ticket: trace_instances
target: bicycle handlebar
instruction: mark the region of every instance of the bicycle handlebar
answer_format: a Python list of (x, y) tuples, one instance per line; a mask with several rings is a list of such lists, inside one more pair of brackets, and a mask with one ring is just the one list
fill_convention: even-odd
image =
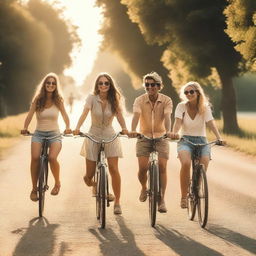
[(83, 137), (85, 137), (98, 144), (104, 143), (107, 144), (112, 142), (118, 137), (126, 137), (128, 136), (124, 135), (120, 132), (116, 133), (111, 139), (107, 140), (103, 139), (99, 140), (93, 139), (95, 138), (91, 137), (93, 136), (87, 133), (80, 132), (78, 136)]
[(223, 141), (217, 140), (216, 140), (206, 143), (200, 144), (196, 144), (190, 141), (184, 137), (183, 137), (179, 140), (181, 141), (183, 140), (190, 144), (194, 146), (201, 146), (199, 147), (213, 144), (221, 146), (223, 146), (225, 145), (221, 142)]

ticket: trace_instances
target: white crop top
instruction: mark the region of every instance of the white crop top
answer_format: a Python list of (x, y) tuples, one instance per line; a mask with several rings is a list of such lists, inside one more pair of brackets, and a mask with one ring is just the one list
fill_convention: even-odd
[(192, 120), (187, 111), (186, 102), (182, 102), (177, 105), (175, 112), (175, 118), (178, 118), (182, 119), (181, 135), (198, 136), (202, 136), (206, 137), (206, 123), (209, 121), (214, 119), (212, 115), (211, 109), (209, 105), (205, 106), (205, 112), (201, 115), (197, 113), (194, 119), (193, 118)]
[(56, 105), (53, 104), (51, 107), (47, 108), (40, 112), (37, 111), (36, 113), (37, 123), (36, 130), (43, 131), (59, 131), (58, 121), (59, 111), (59, 110)]

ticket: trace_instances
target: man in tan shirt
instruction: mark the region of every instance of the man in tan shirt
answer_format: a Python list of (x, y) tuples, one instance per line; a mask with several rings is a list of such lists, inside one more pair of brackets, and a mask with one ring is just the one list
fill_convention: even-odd
[[(133, 107), (133, 116), (130, 137), (136, 137), (137, 135), (136, 129), (139, 121), (140, 121), (140, 133), (151, 138), (157, 138), (169, 132), (171, 128), (171, 121), (170, 117), (172, 112), (172, 100), (167, 96), (159, 93), (163, 86), (161, 77), (155, 72), (151, 72), (143, 77), (143, 85), (146, 91), (146, 93), (136, 98)], [(143, 138), (138, 140), (136, 146), (136, 154), (138, 158), (139, 168), (138, 177), (142, 187), (139, 199), (142, 202), (146, 201), (147, 197), (147, 172), (150, 152), (152, 151), (152, 142), (144, 138)], [(156, 148), (159, 158), (159, 167), (162, 191), (162, 199), (158, 206), (158, 212), (167, 212), (164, 199), (167, 182), (167, 175), (166, 171), (167, 161), (169, 157), (169, 145), (166, 140), (162, 140), (156, 144)]]

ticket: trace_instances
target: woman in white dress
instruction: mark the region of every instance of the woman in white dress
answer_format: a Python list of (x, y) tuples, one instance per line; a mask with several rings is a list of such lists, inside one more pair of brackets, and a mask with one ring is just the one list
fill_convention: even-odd
[[(115, 116), (121, 127), (123, 134), (128, 134), (125, 121), (122, 112), (121, 103), (120, 105), (121, 96), (114, 84), (112, 77), (106, 73), (100, 73), (96, 80), (94, 88), (94, 92), (87, 97), (83, 112), (80, 117), (75, 130), (72, 132), (76, 135), (79, 134), (81, 126), (85, 120), (89, 112), (91, 112), (91, 126), (88, 133), (94, 136), (96, 140), (103, 139), (110, 139), (116, 134), (111, 124)], [(108, 163), (109, 170), (112, 180), (112, 186), (115, 197), (114, 200), (114, 214), (122, 214), (120, 203), (121, 179), (119, 172), (118, 165), (118, 158), (123, 156), (119, 137), (111, 143), (105, 145), (105, 153)], [(95, 173), (97, 157), (99, 148), (97, 144), (86, 138), (85, 139), (81, 151), (81, 155), (85, 157), (86, 161), (86, 173), (84, 177), (84, 182), (89, 186), (93, 186), (95, 185), (92, 180)]]
[[(173, 140), (174, 139), (179, 137), (178, 132), (181, 128), (181, 135), (193, 143), (198, 144), (196, 143), (202, 144), (207, 143), (206, 134), (206, 124), (216, 137), (216, 139), (220, 141), (220, 143), (224, 143), (221, 138), (220, 134), (215, 124), (211, 109), (208, 101), (206, 97), (202, 88), (199, 83), (192, 81), (186, 84), (182, 87), (180, 92), (180, 96), (183, 101), (178, 104), (175, 111), (175, 120), (172, 132), (170, 136)], [(191, 156), (193, 149), (192, 145), (185, 141), (180, 141), (177, 148), (178, 154), (179, 159), (181, 163), (180, 177), (181, 197), (181, 202), (180, 204), (181, 208), (187, 208), (187, 191), (190, 177)], [(207, 145), (203, 147), (202, 146), (200, 162), (204, 164), (205, 168), (207, 169), (210, 158), (210, 147), (211, 146)]]

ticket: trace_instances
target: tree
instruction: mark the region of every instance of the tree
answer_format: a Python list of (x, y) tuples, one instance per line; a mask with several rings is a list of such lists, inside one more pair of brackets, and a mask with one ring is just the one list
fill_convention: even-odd
[(246, 62), (247, 69), (251, 71), (256, 71), (256, 0), (228, 0), (229, 4), (224, 11), (227, 18), (226, 22), (227, 24), (227, 28), (225, 31), (230, 37), (235, 44), (235, 49), (241, 53)]
[(103, 49), (111, 51), (117, 54), (124, 64), (126, 71), (132, 79), (133, 84), (135, 88), (141, 87), (142, 80), (142, 76), (152, 71), (157, 71), (162, 76), (164, 85), (165, 85), (163, 92), (168, 95), (173, 99), (174, 103), (178, 103), (178, 95), (172, 84), (171, 80), (168, 76), (168, 71), (160, 60), (164, 49), (163, 47), (148, 45), (142, 35), (137, 24), (131, 22), (127, 14), (127, 8), (118, 1), (97, 0), (97, 4), (103, 8), (104, 22), (101, 32), (104, 36)]
[(163, 56), (163, 60), (167, 68), (178, 77), (182, 77), (198, 79), (206, 78), (212, 74), (213, 69), (215, 69), (220, 79), (222, 90), (222, 109), (224, 124), (224, 132), (231, 133), (235, 133), (239, 131), (236, 114), (236, 98), (232, 80), (239, 72), (239, 64), (242, 59), (240, 54), (235, 51), (233, 43), (224, 31), (225, 27), (225, 17), (222, 13), (228, 3), (222, 0), (210, 1), (212, 0), (163, 0), (159, 1), (149, 0), (122, 0), (128, 7), (130, 17), (134, 22), (138, 23), (141, 31), (147, 41), (153, 43), (161, 45), (167, 45), (165, 52)]

